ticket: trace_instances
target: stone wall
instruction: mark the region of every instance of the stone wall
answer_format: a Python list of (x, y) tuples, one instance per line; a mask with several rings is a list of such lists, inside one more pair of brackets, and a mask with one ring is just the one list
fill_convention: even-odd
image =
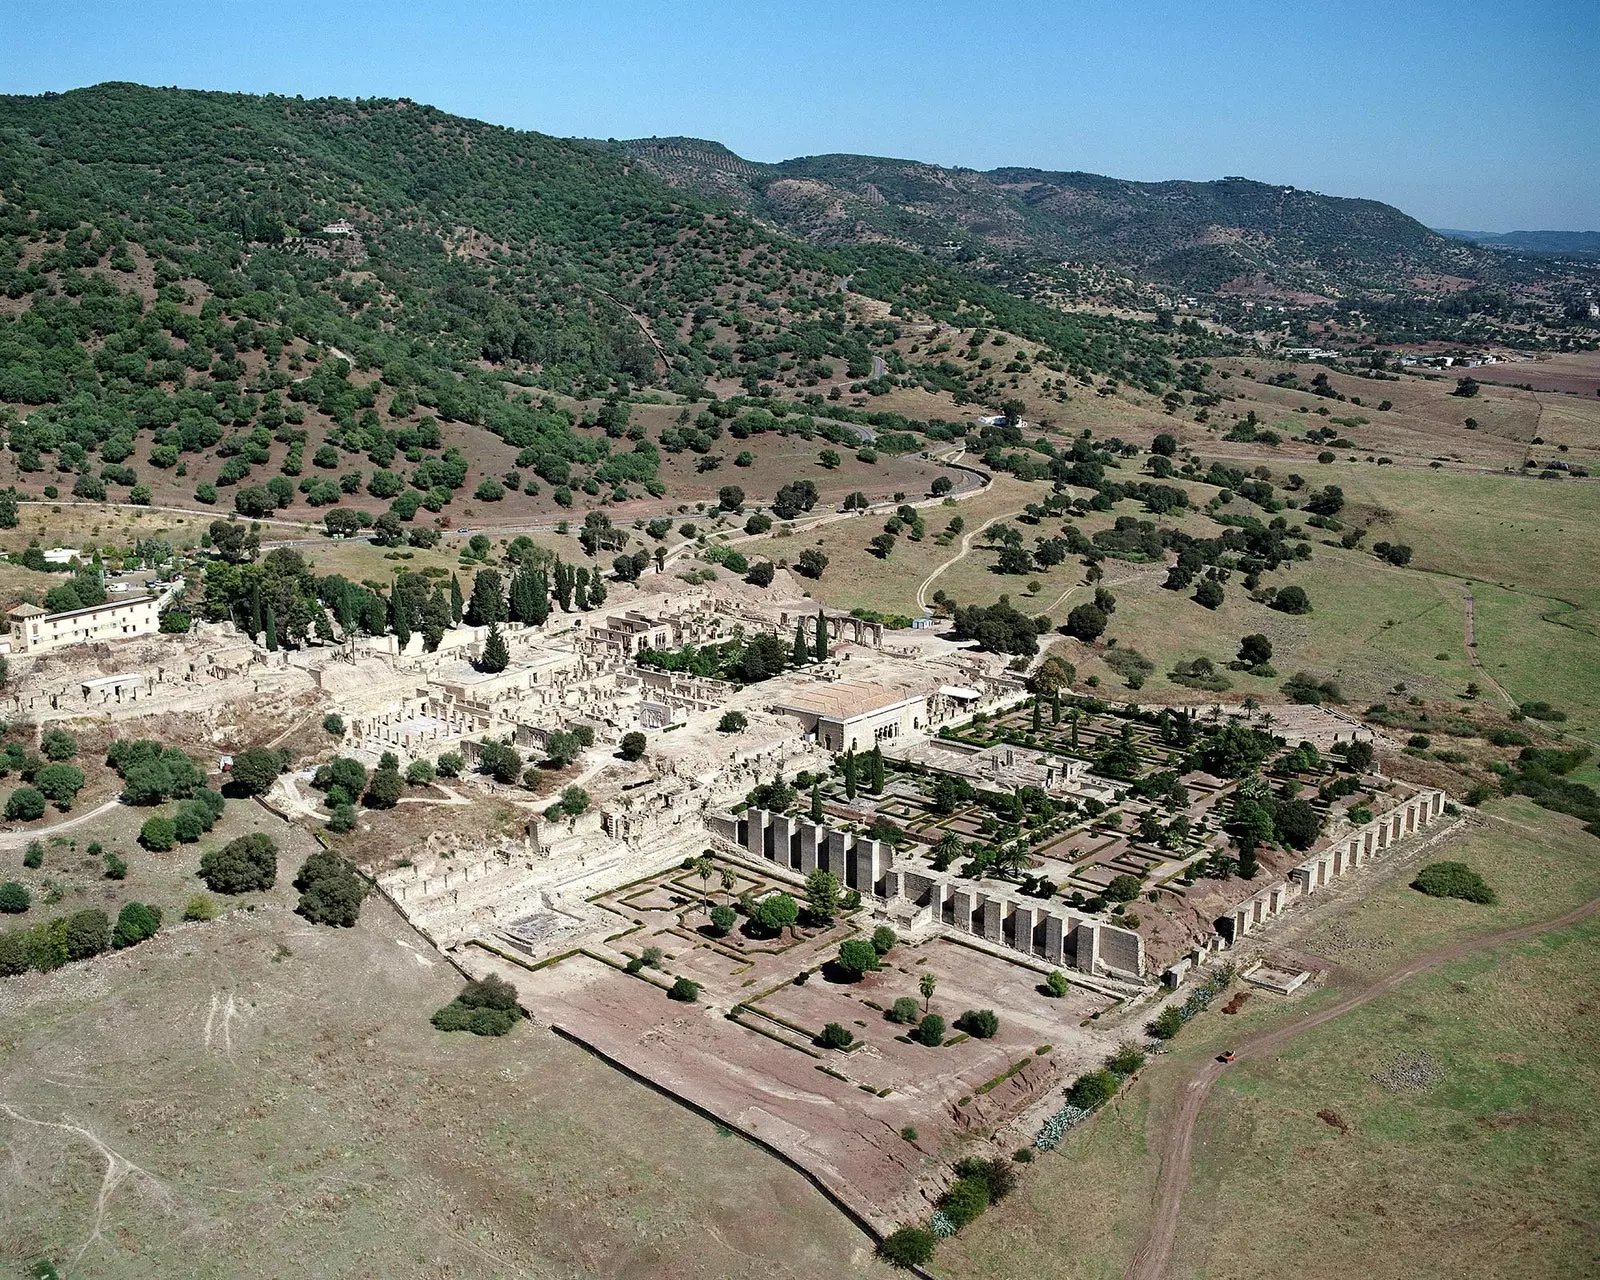
[(1081, 915), (1050, 901), (1022, 896), (1014, 887), (995, 881), (970, 881), (952, 873), (897, 865), (892, 846), (797, 817), (752, 809), (739, 814), (713, 814), (708, 820), (712, 832), (754, 858), (804, 877), (819, 869), (831, 871), (847, 886), (881, 902), (890, 918), (909, 928), (925, 927), (978, 937), (1057, 967), (1064, 965), (1085, 973), (1141, 979), (1144, 973), (1143, 941), (1138, 932)]

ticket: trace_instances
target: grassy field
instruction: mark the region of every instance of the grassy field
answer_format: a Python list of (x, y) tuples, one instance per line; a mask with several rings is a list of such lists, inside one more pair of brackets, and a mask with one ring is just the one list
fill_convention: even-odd
[[(1321, 1275), (1564, 1275), (1584, 1273), (1596, 1249), (1591, 1205), (1600, 1082), (1592, 1062), (1597, 1039), (1591, 993), (1600, 977), (1600, 929), (1591, 923), (1534, 942), (1488, 952), (1410, 983), (1355, 1013), (1311, 1031), (1277, 1058), (1232, 1069), (1202, 1112), (1172, 1275), (1187, 1277)], [(1496, 803), (1492, 818), (1429, 859), (1458, 858), (1483, 874), (1500, 896), (1494, 907), (1427, 898), (1410, 889), (1408, 868), (1304, 927), (1292, 945), (1334, 967), (1325, 986), (1289, 1001), (1258, 991), (1234, 1017), (1214, 1012), (1199, 1019), (1110, 1109), (1033, 1165), (1016, 1194), (941, 1248), (935, 1270), (949, 1277), (1120, 1277), (1144, 1229), (1156, 1173), (1149, 1149), (1192, 1071), (1236, 1036), (1336, 1001), (1349, 986), (1441, 945), (1558, 914), (1600, 894), (1600, 843), (1572, 823), (1519, 800)], [(1426, 1053), (1444, 1065), (1442, 1080), (1431, 1090), (1394, 1093), (1369, 1078), (1404, 1052)], [(1331, 1110), (1350, 1127), (1345, 1136), (1316, 1115)], [(1447, 1263), (1429, 1254), (1447, 1246)]]
[[(380, 900), (370, 900), (354, 930), (315, 928), (292, 913), (295, 855), (283, 858), (277, 886), (210, 924), (175, 925), (176, 908), (195, 889), (195, 850), (137, 858), (123, 893), (162, 902), (170, 925), (142, 946), (42, 975), (0, 980), (0, 1270), (15, 1275), (45, 1256), (75, 1277), (429, 1275), (695, 1277), (879, 1275), (867, 1241), (796, 1173), (529, 1024), (500, 1041), (434, 1032), (426, 1020), (459, 989), (460, 977)], [(230, 804), (226, 822), (266, 826), (286, 845), (308, 840), (250, 806)], [(81, 879), (65, 853), (44, 869), (67, 881)], [(71, 891), (54, 912), (95, 900), (95, 889)], [(5, 878), (15, 875), (21, 852), (2, 855)]]

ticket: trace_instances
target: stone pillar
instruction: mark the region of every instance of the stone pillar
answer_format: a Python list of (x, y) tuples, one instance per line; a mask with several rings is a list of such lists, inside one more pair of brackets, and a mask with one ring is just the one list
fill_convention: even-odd
[(799, 864), (798, 853), (799, 820), (785, 815), (774, 815), (769, 826), (772, 843), (772, 859), (782, 868), (797, 869)]
[(846, 869), (846, 849), (850, 838), (846, 833), (830, 829), (827, 833), (826, 850), (819, 846), (819, 858), (822, 858), (822, 869), (828, 870), (843, 881)]
[(973, 891), (963, 888), (955, 888), (953, 895), (954, 923), (960, 929), (967, 932), (975, 932), (976, 928), (974, 923), (975, 897)]
[(1045, 959), (1053, 965), (1060, 965), (1064, 960), (1065, 923), (1059, 915), (1052, 911), (1046, 914), (1044, 922), (1045, 928), (1045, 941), (1044, 945)]
[(1013, 927), (1012, 944), (1013, 948), (1024, 954), (1031, 955), (1033, 948), (1033, 934), (1036, 916), (1034, 907), (1030, 904), (1018, 904), (1012, 914), (1012, 923)]
[(1282, 912), (1286, 904), (1287, 885), (1277, 885), (1270, 890), (1268, 900), (1270, 914), (1276, 916)]
[(999, 900), (985, 897), (981, 902), (982, 924), (981, 934), (987, 940), (994, 943), (1003, 943), (1002, 904)]
[(764, 810), (746, 810), (746, 824), (744, 846), (747, 851), (759, 857), (766, 857), (766, 831), (769, 814)]
[(1091, 974), (1095, 972), (1098, 959), (1098, 941), (1099, 925), (1095, 921), (1084, 919), (1079, 921), (1075, 934), (1076, 944), (1074, 955), (1074, 968), (1080, 972)]
[(1249, 905), (1246, 904), (1234, 910), (1234, 939), (1235, 943), (1250, 932), (1252, 925), (1250, 914)]
[(807, 876), (817, 868), (819, 846), (824, 846), (827, 839), (827, 828), (807, 821), (800, 824), (799, 841), (800, 871)]

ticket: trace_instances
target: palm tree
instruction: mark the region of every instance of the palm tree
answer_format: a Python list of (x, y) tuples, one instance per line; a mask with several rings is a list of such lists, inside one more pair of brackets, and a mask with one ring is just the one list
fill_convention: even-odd
[(725, 900), (732, 891), (736, 883), (736, 877), (731, 868), (723, 867), (720, 873), (720, 885)]
[(707, 854), (703, 854), (695, 861), (694, 868), (702, 882), (702, 899), (703, 909), (708, 909), (708, 898), (707, 893), (709, 882), (716, 870), (712, 860)]
[(921, 976), (919, 982), (919, 989), (924, 999), (924, 1010), (926, 1015), (933, 995), (937, 986), (937, 976), (931, 972), (924, 972)]

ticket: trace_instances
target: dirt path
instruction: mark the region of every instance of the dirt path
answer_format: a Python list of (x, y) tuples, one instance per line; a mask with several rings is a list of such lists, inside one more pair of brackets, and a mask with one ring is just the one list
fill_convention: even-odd
[[(1159, 1144), (1160, 1167), (1153, 1218), (1148, 1233), (1133, 1255), (1123, 1280), (1160, 1280), (1166, 1274), (1176, 1237), (1182, 1198), (1188, 1179), (1190, 1153), (1195, 1125), (1208, 1095), (1226, 1067), (1213, 1059), (1199, 1068), (1187, 1083), (1177, 1114)], [(1417, 957), (1355, 991), (1337, 1003), (1296, 1022), (1258, 1032), (1239, 1041), (1234, 1051), (1238, 1059), (1262, 1058), (1278, 1051), (1298, 1036), (1381, 997), (1409, 979), (1488, 948), (1534, 936), (1578, 922), (1600, 911), (1599, 897), (1560, 916), (1454, 943)]]
[(61, 822), (46, 827), (0, 833), (0, 849), (21, 847), (35, 840), (47, 840), (51, 837), (90, 822), (120, 806), (120, 801), (115, 797), (92, 809), (77, 814)]
[(1487, 669), (1481, 661), (1478, 652), (1475, 625), (1475, 602), (1470, 583), (1464, 585), (1464, 619), (1466, 652), (1472, 667), (1504, 700), (1511, 707), (1517, 706), (1516, 701)]
[(925, 611), (928, 607), (926, 593), (933, 581), (949, 568), (967, 556), (972, 548), (974, 539), (996, 522), (1012, 518), (1022, 513), (1021, 509), (997, 514), (963, 536), (960, 550), (954, 555), (938, 565), (926, 576), (918, 586), (915, 598), (917, 605)]

